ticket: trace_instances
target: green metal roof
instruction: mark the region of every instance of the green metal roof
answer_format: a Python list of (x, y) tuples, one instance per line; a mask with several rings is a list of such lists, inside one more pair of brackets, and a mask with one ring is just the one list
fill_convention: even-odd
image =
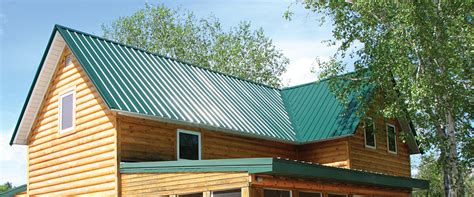
[[(350, 135), (354, 133), (359, 121), (352, 109), (347, 115), (343, 113), (343, 106), (330, 91), (327, 81), (323, 81), (282, 89), (272, 87), (228, 75), (136, 48), (65, 27), (56, 24), (51, 39), (58, 33), (62, 37), (89, 77), (110, 109), (129, 114), (185, 123), (262, 138), (298, 144)], [(17, 135), (19, 122), (24, 118), (24, 107), (10, 142), (12, 144)], [(35, 78), (31, 88), (39, 81), (48, 79), (41, 79)], [(31, 89), (25, 107), (30, 100)], [(41, 69), (41, 65), (37, 73), (37, 77)], [(40, 64), (43, 65), (44, 57)], [(21, 132), (27, 132), (24, 128)]]
[(20, 186), (19, 186), (11, 189), (7, 191), (3, 192), (0, 193), (0, 197), (11, 197), (22, 192), (25, 192), (27, 189), (27, 185), (25, 184)]
[(169, 172), (247, 172), (251, 174), (266, 174), (304, 178), (330, 180), (342, 182), (354, 183), (401, 188), (416, 188), (425, 189), (429, 188), (429, 181), (404, 177), (388, 175), (363, 171), (332, 167), (315, 164), (311, 164), (297, 161), (274, 158), (245, 158), (241, 159), (228, 159), (206, 160), (182, 160), (176, 161), (146, 162), (120, 163), (120, 173), (146, 173)]
[(110, 41), (91, 35), (60, 26), (56, 26), (62, 36), (111, 109), (158, 117), (168, 119), (194, 123), (232, 130), (249, 134), (290, 141), (295, 141), (295, 135), (285, 109), (279, 90), (206, 69), (187, 63), (147, 52), (143, 50)]
[[(355, 115), (356, 105), (352, 105), (351, 104), (347, 114), (344, 107), (341, 103), (331, 91), (330, 89), (328, 80), (321, 80), (321, 81), (309, 83), (293, 87), (286, 88), (282, 90), (282, 95), (292, 122), (297, 134), (296, 139), (300, 142), (307, 142), (343, 136), (349, 135), (353, 134), (359, 122), (359, 118)], [(355, 99), (353, 99), (351, 103), (356, 103)]]

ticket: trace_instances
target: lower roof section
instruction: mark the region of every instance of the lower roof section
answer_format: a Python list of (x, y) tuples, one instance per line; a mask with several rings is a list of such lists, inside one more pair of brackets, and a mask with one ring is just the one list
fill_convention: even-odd
[(332, 167), (298, 161), (288, 160), (277, 158), (244, 158), (240, 159), (227, 159), (205, 160), (188, 160), (170, 161), (148, 162), (122, 162), (120, 165), (120, 173), (159, 173), (182, 172), (247, 172), (250, 174), (264, 174), (313, 179), (330, 180), (340, 182), (354, 183), (379, 186), (399, 188), (408, 188), (429, 189), (429, 181), (405, 177), (395, 176), (357, 170)]

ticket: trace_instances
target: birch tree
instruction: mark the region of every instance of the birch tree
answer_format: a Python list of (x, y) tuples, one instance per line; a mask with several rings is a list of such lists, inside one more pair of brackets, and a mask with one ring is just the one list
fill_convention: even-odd
[[(358, 72), (345, 76), (347, 84), (334, 89), (342, 100), (352, 91), (361, 90), (369, 84), (377, 90), (374, 94), (379, 95), (381, 99), (364, 100), (360, 98), (360, 102), (373, 107), (387, 117), (398, 117), (407, 116), (412, 120), (420, 134), (419, 139), (425, 149), (431, 149), (440, 154), (439, 160), (442, 171), (445, 196), (460, 196), (466, 193), (463, 185), (466, 173), (472, 177), (473, 131), (473, 119), (472, 115), (474, 105), (473, 74), (474, 32), (472, 28), (474, 23), (473, 19), (474, 3), (470, 1), (410, 1), (406, 2), (374, 1), (354, 1), (350, 3), (342, 1), (328, 1), (306, 0), (299, 2), (307, 9), (317, 14), (321, 20), (330, 19), (334, 27), (333, 33), (334, 40), (328, 43), (339, 46), (333, 61), (325, 64), (322, 75), (326, 77), (340, 74), (348, 71), (349, 66)], [(339, 59), (349, 55), (355, 60), (354, 65), (343, 64)], [(291, 10), (284, 15), (291, 18)]]

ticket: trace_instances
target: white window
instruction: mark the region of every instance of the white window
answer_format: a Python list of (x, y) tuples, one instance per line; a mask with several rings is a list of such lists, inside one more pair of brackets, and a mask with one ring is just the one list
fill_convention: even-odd
[(75, 126), (75, 112), (76, 108), (75, 103), (75, 89), (71, 89), (60, 95), (59, 102), (59, 133), (63, 133), (74, 130)]
[(293, 196), (291, 195), (291, 191), (289, 190), (270, 189), (264, 189), (264, 197), (289, 197)]
[(396, 130), (395, 126), (390, 124), (387, 124), (387, 146), (388, 152), (397, 154), (397, 147), (396, 143), (397, 139)]
[(196, 132), (178, 129), (177, 134), (177, 156), (178, 160), (200, 160), (201, 158), (201, 136), (199, 132)]
[(366, 147), (375, 149), (376, 147), (376, 138), (375, 129), (375, 125), (372, 119), (373, 118), (366, 118), (364, 124), (364, 129), (365, 145)]

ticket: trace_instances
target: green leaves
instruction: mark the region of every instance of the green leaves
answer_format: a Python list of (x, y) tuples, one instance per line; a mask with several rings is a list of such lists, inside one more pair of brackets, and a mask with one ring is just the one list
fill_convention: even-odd
[(267, 37), (262, 29), (253, 30), (250, 23), (245, 21), (227, 30), (223, 30), (220, 21), (216, 18), (211, 16), (207, 18), (197, 18), (190, 12), (185, 10), (168, 8), (163, 5), (157, 6), (146, 4), (145, 8), (136, 12), (130, 16), (121, 17), (110, 24), (102, 26), (105, 37), (153, 52), (179, 59), (201, 66), (246, 79), (273, 86), (280, 86), (280, 77), (285, 71), (289, 61), (280, 50), (276, 48), (271, 39)]
[[(472, 168), (473, 122), (472, 112), (474, 111), (473, 76), (474, 34), (472, 22), (472, 15), (474, 8), (472, 1), (418, 1), (402, 3), (396, 2), (355, 1), (351, 3), (340, 1), (329, 1), (307, 0), (302, 3), (307, 9), (322, 14), (333, 21), (334, 28), (333, 35), (336, 43), (340, 43), (337, 54), (343, 57), (347, 54), (354, 54), (356, 73), (344, 77), (348, 83), (344, 86), (333, 88), (341, 98), (351, 93), (363, 91), (366, 85), (374, 85), (378, 98), (367, 101), (360, 99), (366, 106), (365, 111), (369, 107), (387, 117), (399, 117), (408, 116), (416, 125), (422, 145), (427, 149), (433, 148), (441, 152), (446, 158), (442, 166), (454, 175), (445, 172), (453, 189), (462, 180), (457, 177), (455, 168), (462, 167)], [(324, 65), (323, 78), (345, 73), (348, 67), (335, 60)], [(352, 46), (361, 43), (363, 47), (353, 52)]]

